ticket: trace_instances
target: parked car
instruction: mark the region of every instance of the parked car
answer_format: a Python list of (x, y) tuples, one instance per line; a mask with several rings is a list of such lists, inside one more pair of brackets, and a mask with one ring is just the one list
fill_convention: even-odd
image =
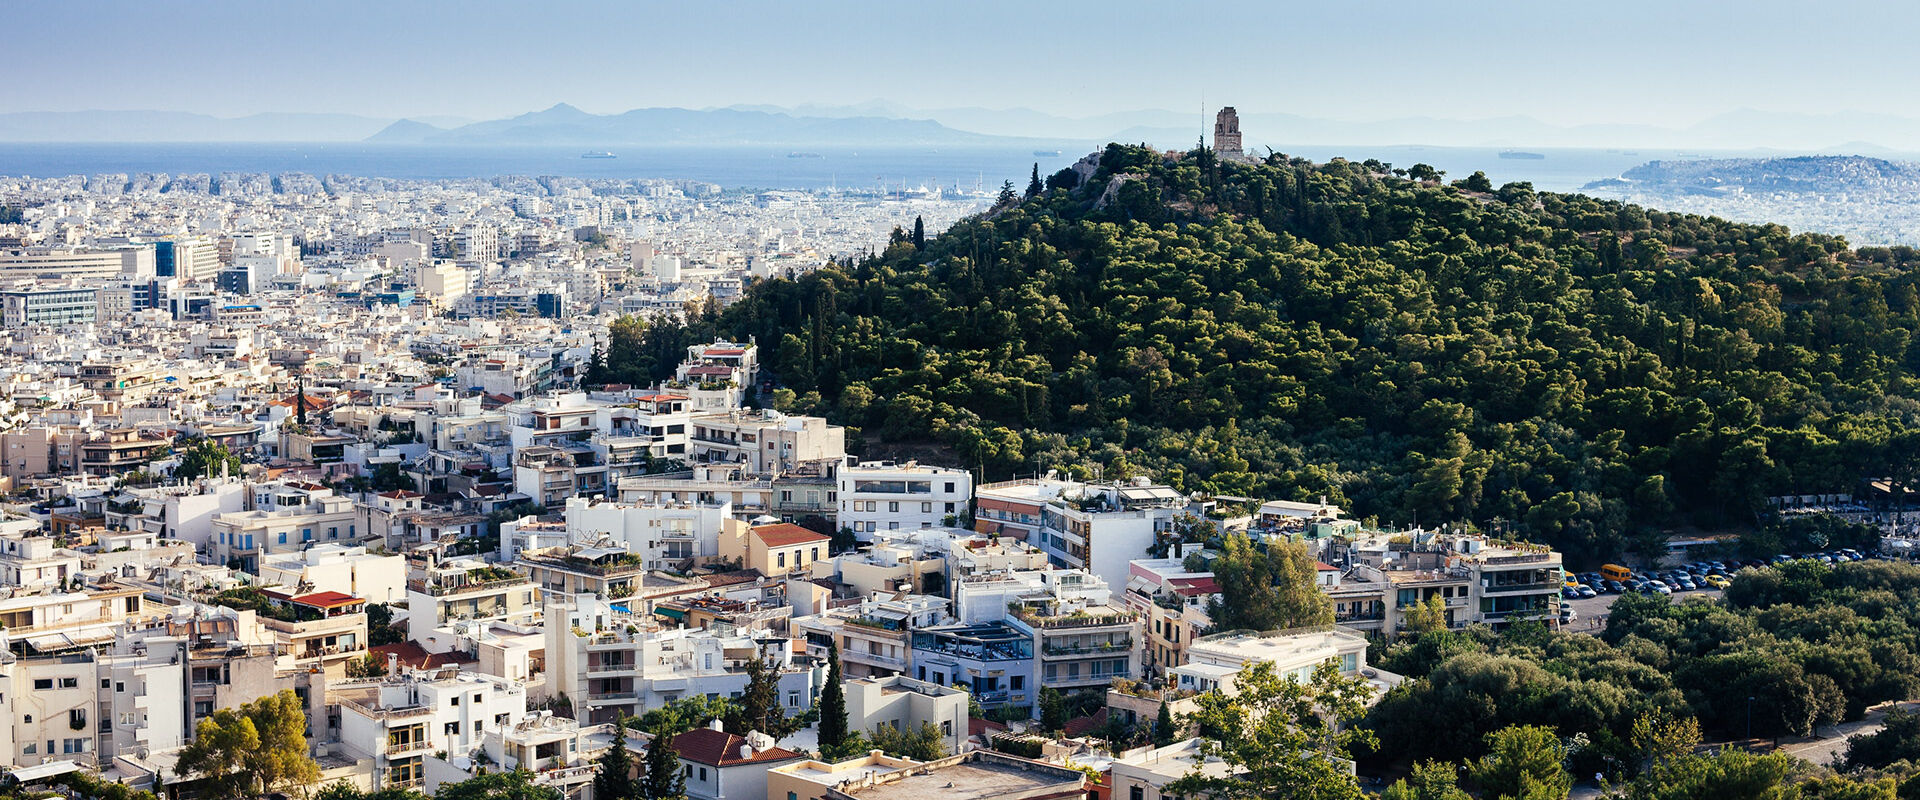
[(1707, 584), (1716, 589), (1725, 589), (1730, 585), (1731, 581), (1723, 575), (1709, 575), (1706, 580)]
[(1592, 586), (1582, 586), (1577, 589), (1580, 598), (1593, 598), (1597, 596), (1598, 592)]
[(1625, 585), (1618, 581), (1613, 580), (1609, 580), (1604, 583), (1605, 589), (1608, 593), (1620, 594), (1625, 593), (1626, 589)]

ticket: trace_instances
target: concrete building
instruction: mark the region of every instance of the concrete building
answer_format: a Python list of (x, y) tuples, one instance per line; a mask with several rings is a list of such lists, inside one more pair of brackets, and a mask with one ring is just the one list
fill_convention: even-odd
[(487, 731), (508, 728), (521, 722), (527, 716), (525, 687), (519, 683), (449, 667), (430, 671), (404, 670), (357, 691), (339, 688), (340, 744), (345, 751), (356, 758), (373, 760), (374, 788), (426, 786), (426, 761), (433, 753), (464, 754), (480, 749)]
[(968, 693), (964, 690), (898, 675), (881, 678), (856, 678), (844, 682), (849, 730), (863, 732), (870, 736), (882, 725), (904, 732), (925, 723), (931, 723), (940, 730), (944, 747), (948, 753), (959, 753), (968, 736)]
[(950, 526), (969, 513), (973, 491), (971, 474), (962, 469), (924, 466), (910, 461), (900, 465), (879, 460), (840, 468), (837, 476), (838, 524), (853, 530), (862, 541), (871, 541), (875, 531)]
[(258, 573), (264, 585), (276, 585), (308, 592), (336, 592), (354, 596), (371, 603), (396, 603), (406, 600), (406, 560), (403, 556), (371, 554), (364, 546), (329, 543), (318, 544), (302, 552), (265, 554), (261, 557)]
[(997, 622), (987, 624), (938, 626), (913, 631), (912, 660), (914, 678), (942, 685), (967, 685), (974, 699), (986, 708), (1034, 705), (1040, 687), (1035, 685), (1033, 636), (1028, 632)]

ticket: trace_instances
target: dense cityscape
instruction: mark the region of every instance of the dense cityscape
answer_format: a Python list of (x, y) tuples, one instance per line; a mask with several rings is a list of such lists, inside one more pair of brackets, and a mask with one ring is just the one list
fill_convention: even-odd
[(1902, 98), (1920, 64), (1897, 58), (1920, 13), (1891, 6), (1675, 3), (1443, 5), (1218, 2), (1197, 15), (1126, 0), (1079, 4), (512, 4), (153, 4), (90, 0), (15, 8), (0, 102), (0, 800), (1920, 800), (1920, 164)]

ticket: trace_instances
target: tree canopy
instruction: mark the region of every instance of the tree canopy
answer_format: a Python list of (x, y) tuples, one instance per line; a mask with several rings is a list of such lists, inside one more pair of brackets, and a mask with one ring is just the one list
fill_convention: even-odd
[(1001, 204), (926, 241), (790, 278), (756, 281), (726, 310), (617, 330), (607, 369), (636, 379), (665, 377), (688, 342), (719, 336), (763, 343), (762, 363), (810, 410), (887, 441), (940, 443), (994, 480), (1043, 462), (1077, 475), (1147, 473), (1184, 491), (1331, 501), (1384, 522), (1464, 521), (1555, 545), (1577, 563), (1611, 557), (1646, 530), (1678, 520), (1710, 526), (1749, 525), (1768, 494), (1849, 491), (1864, 476), (1913, 475), (1920, 414), (1920, 255), (1908, 248), (1850, 250), (1842, 239), (1508, 186), (1489, 193), (1412, 178), (1344, 159), (1321, 164), (1276, 155), (1249, 165), (1111, 144), (1090, 176), (1065, 171), (1030, 200), (1005, 187)]
[(307, 721), (306, 710), (295, 693), (290, 688), (245, 704), (239, 710), (219, 709), (196, 726), (195, 739), (180, 752), (175, 769), (180, 776), (200, 776), (211, 796), (237, 798), (256, 797), (296, 786), (312, 785), (320, 778), (319, 765), (309, 756), (305, 731)]

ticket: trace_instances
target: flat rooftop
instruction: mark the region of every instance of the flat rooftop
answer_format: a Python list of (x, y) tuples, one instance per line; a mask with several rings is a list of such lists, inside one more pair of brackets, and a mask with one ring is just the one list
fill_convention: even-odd
[(865, 800), (927, 800), (932, 797), (947, 800), (986, 800), (1010, 794), (1027, 792), (1066, 783), (1056, 774), (1044, 771), (1026, 770), (1009, 764), (976, 761), (939, 768), (925, 774), (912, 774), (902, 778), (846, 791), (851, 796)]

